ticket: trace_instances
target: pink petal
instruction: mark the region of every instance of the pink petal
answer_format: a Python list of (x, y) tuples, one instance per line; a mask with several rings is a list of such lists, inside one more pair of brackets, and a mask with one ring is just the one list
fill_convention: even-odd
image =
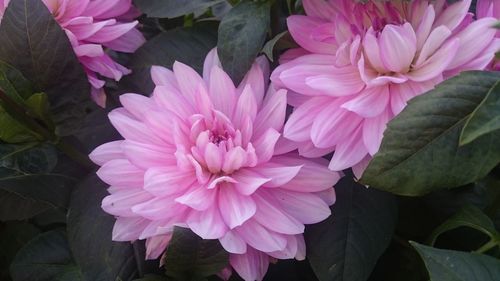
[(363, 142), (369, 154), (373, 156), (378, 150), (382, 141), (384, 131), (385, 131), (387, 124), (389, 120), (389, 113), (387, 109), (378, 116), (371, 118), (365, 119), (363, 126)]
[(161, 145), (164, 145), (164, 142), (159, 138), (143, 123), (130, 116), (130, 115), (124, 108), (120, 108), (114, 110), (108, 114), (109, 119), (113, 125), (118, 131), (123, 138), (139, 142), (148, 143), (153, 143)]
[(178, 212), (183, 209), (177, 207), (174, 199), (175, 197), (156, 197), (146, 201), (141, 202), (138, 204), (133, 204), (132, 210), (135, 215), (139, 215), (143, 217), (154, 221), (167, 218), (172, 217)]
[(351, 95), (357, 93), (362, 90), (365, 86), (365, 84), (361, 78), (359, 72), (357, 68), (353, 66), (346, 66), (348, 67), (336, 68), (329, 72), (332, 74), (327, 74), (315, 76), (310, 77), (306, 78), (306, 84), (313, 89), (320, 90), (321, 92), (331, 96), (344, 96)]
[[(238, 87), (238, 91), (239, 93), (243, 92), (246, 87), (249, 86), (251, 87), (253, 94), (253, 98), (254, 98), (258, 108), (260, 108), (262, 104), (266, 90), (266, 83), (268, 82), (269, 76), (264, 76), (263, 70), (258, 62), (255, 62)], [(267, 60), (264, 60), (267, 65), (267, 68), (269, 68)]]
[(237, 181), (233, 185), (240, 194), (247, 196), (253, 194), (258, 188), (270, 181), (270, 179), (264, 177), (257, 173), (252, 171), (252, 169), (241, 169), (238, 171), (231, 175)]
[(315, 40), (312, 35), (316, 28), (327, 22), (321, 20), (310, 17), (297, 15), (294, 15), (287, 18), (287, 23), (290, 33), (295, 40), (300, 46), (309, 51), (314, 53), (327, 54), (335, 54), (335, 45)]
[(414, 70), (406, 74), (406, 75), (410, 80), (420, 82), (426, 81), (435, 78), (440, 75), (445, 69), (449, 69), (449, 65), (454, 63), (453, 62), (457, 59), (455, 55), (456, 55), (460, 47), (460, 39), (454, 39), (444, 44), (437, 52), (428, 59), (426, 63), (420, 66)]
[(132, 210), (135, 205), (147, 202), (153, 198), (150, 194), (140, 189), (133, 189), (129, 190), (122, 190), (107, 196), (102, 200), (101, 208), (108, 213), (116, 216), (125, 217), (137, 217), (137, 214)]
[(232, 116), (233, 110), (235, 106), (236, 102), (236, 90), (234, 85), (231, 79), (220, 67), (214, 66), (211, 71), (209, 89), (209, 94), (212, 102), (216, 109), (222, 112), (227, 116)]
[(384, 64), (389, 70), (400, 73), (404, 73), (407, 72), (414, 57), (416, 52), (416, 46), (417, 40), (416, 35), (412, 27), (409, 23), (406, 23), (402, 26), (398, 26), (389, 24), (385, 26), (380, 36), (379, 41), (381, 52), (382, 60)]
[(241, 127), (244, 123), (244, 117), (247, 116), (253, 121), (255, 120), (257, 113), (258, 109), (258, 105), (255, 97), (255, 93), (250, 85), (246, 85), (242, 93), (238, 99), (236, 106), (232, 115), (233, 122), (237, 127)]
[(312, 125), (318, 113), (326, 107), (328, 106), (330, 98), (324, 97), (315, 97), (310, 99), (303, 104), (295, 108), (295, 109), (288, 119), (284, 127), (284, 131), (283, 135), (288, 139), (298, 142), (306, 141), (310, 139)]
[(244, 240), (241, 238), (236, 234), (231, 231), (227, 231), (225, 235), (221, 238), (219, 240), (223, 248), (228, 252), (234, 254), (245, 254), (247, 251), (247, 246)]
[(226, 224), (230, 229), (234, 229), (235, 227), (240, 226), (251, 218), (255, 213), (257, 209), (256, 203), (254, 201), (250, 196), (245, 196), (236, 191), (229, 186), (222, 186), (219, 191), (219, 199), (218, 203), (221, 211), (222, 216)]
[(305, 224), (312, 224), (320, 222), (330, 216), (331, 211), (328, 205), (318, 196), (314, 194), (281, 190), (273, 190), (272, 194), (281, 205), (284, 211), (296, 219)]
[(263, 192), (258, 192), (253, 195), (253, 198), (258, 207), (254, 217), (256, 221), (266, 228), (275, 232), (285, 234), (299, 234), (304, 232), (304, 225), (300, 222), (291, 216), (283, 212), (281, 207), (275, 198), (269, 196)]
[(418, 59), (415, 63), (416, 68), (422, 64), (437, 51), (451, 34), (451, 31), (447, 27), (443, 26), (439, 26), (431, 32), (429, 36), (425, 42), (419, 54)]
[(390, 96), (389, 91), (389, 87), (385, 86), (376, 87), (368, 88), (364, 90), (355, 97), (349, 101), (341, 105), (341, 107), (353, 112), (354, 112), (363, 117), (368, 118), (374, 117), (382, 113), (386, 108), (389, 102)]
[(336, 146), (335, 152), (331, 160), (329, 167), (332, 170), (337, 171), (341, 171), (345, 169), (349, 168), (361, 161), (365, 157), (368, 152), (364, 144), (362, 136), (362, 126), (360, 126), (345, 139)]
[(458, 1), (448, 6), (437, 18), (434, 24), (434, 28), (435, 27), (443, 25), (447, 26), (451, 30), (453, 30), (460, 24), (467, 14), (468, 11), (471, 4), (471, 0), (461, 0), (463, 1)]
[(267, 254), (248, 248), (247, 253), (243, 254), (230, 254), (230, 263), (234, 270), (245, 280), (262, 280), (266, 274), (269, 264), (269, 259)]
[[(235, 229), (239, 236), (243, 238), (247, 244), (259, 251), (268, 252), (279, 251), (283, 250), (286, 246), (287, 239), (285, 235), (274, 232), (268, 229), (257, 222), (253, 219), (249, 219), (246, 223), (239, 227)], [(247, 248), (248, 253), (249, 248)]]
[(143, 229), (148, 225), (150, 221), (145, 219), (141, 217), (118, 217), (113, 227), (112, 234), (112, 241), (134, 241), (138, 239)]
[(457, 54), (451, 63), (449, 64), (447, 69), (453, 69), (464, 64), (465, 64), (479, 55), (488, 47), (495, 37), (496, 31), (497, 30), (491, 27), (498, 21), (493, 18), (483, 18), (475, 21), (462, 31), (455, 35), (455, 37), (460, 39), (460, 45), (458, 49)]
[(153, 237), (151, 237), (146, 240), (146, 257), (144, 257), (148, 260), (157, 259), (165, 250), (172, 237), (171, 233), (168, 235), (161, 235)]
[[(431, 32), (433, 23), (434, 23), (435, 17), (435, 11), (433, 6), (429, 5), (422, 16), (421, 21), (416, 31), (417, 41), (417, 50), (421, 50), (428, 37)], [(423, 4), (422, 7), (426, 7)]]
[(198, 73), (190, 67), (180, 62), (176, 61), (173, 65), (173, 69), (178, 85), (178, 86), (182, 93), (188, 101), (191, 101), (191, 104), (194, 105), (194, 101), (197, 94), (200, 86), (206, 87), (204, 80), (200, 77)]
[(272, 157), (274, 153), (274, 149), (277, 142), (280, 136), (279, 132), (272, 128), (269, 128), (265, 133), (251, 143), (255, 146), (254, 147), (258, 158), (258, 163), (264, 163), (269, 161)]
[(131, 163), (138, 167), (143, 169), (147, 169), (150, 167), (161, 166), (176, 165), (177, 161), (175, 155), (174, 156), (175, 151), (174, 147), (165, 146), (161, 147), (153, 144), (142, 143), (129, 140), (124, 140), (121, 145), (123, 153)]
[(213, 48), (207, 55), (204, 62), (203, 69), (203, 77), (206, 83), (210, 83), (210, 77), (212, 68), (215, 66), (222, 68), (222, 65), (219, 59), (217, 51), (217, 48)]
[[(270, 127), (280, 132), (283, 126), (286, 115), (286, 109), (287, 105), (286, 101), (287, 91), (285, 90), (279, 90), (267, 97), (263, 104), (263, 108), (259, 111), (256, 117), (254, 124), (254, 137), (259, 136), (265, 133)], [(268, 91), (268, 96), (270, 93)]]
[(294, 166), (268, 162), (269, 163), (264, 163), (252, 169), (252, 171), (256, 172), (266, 178), (271, 180), (264, 185), (267, 187), (279, 187), (291, 181), (299, 172), (303, 165)]
[(223, 237), (227, 233), (228, 229), (220, 213), (219, 209), (216, 204), (204, 211), (192, 211), (187, 220), (187, 223), (190, 229), (203, 239), (219, 239)]
[(177, 82), (173, 72), (170, 70), (164, 67), (160, 66), (152, 66), (151, 69), (151, 75), (152, 79), (156, 86), (165, 86), (170, 85), (170, 86), (175, 88), (177, 84)]
[(302, 3), (306, 12), (307, 16), (317, 17), (326, 20), (331, 20), (336, 13), (336, 9), (327, 1), (305, 0), (303, 0)]
[(118, 186), (133, 187), (140, 187), (143, 185), (143, 181), (144, 171), (131, 164), (128, 160), (124, 159), (115, 159), (105, 163), (96, 173), (103, 181), (110, 185)]
[(173, 167), (159, 167), (157, 168), (151, 168), (147, 170), (144, 176), (144, 189), (153, 195), (162, 197), (165, 196), (169, 196), (181, 193), (191, 186), (197, 180), (193, 176), (193, 171), (182, 171)]
[(208, 187), (197, 185), (199, 184), (194, 184), (185, 194), (181, 196), (176, 198), (175, 201), (182, 204), (199, 211), (204, 211), (206, 210), (215, 204), (215, 200), (217, 196), (217, 190), (211, 189), (206, 188)]
[(120, 52), (129, 53), (133, 53), (141, 46), (145, 43), (145, 38), (139, 30), (134, 28), (129, 31), (118, 38), (114, 40), (104, 43), (103, 45), (113, 50)]
[(125, 158), (125, 157), (122, 151), (121, 146), (122, 141), (114, 141), (107, 143), (103, 144), (96, 148), (89, 154), (89, 158), (96, 164), (101, 166), (105, 164), (105, 163), (114, 159)]

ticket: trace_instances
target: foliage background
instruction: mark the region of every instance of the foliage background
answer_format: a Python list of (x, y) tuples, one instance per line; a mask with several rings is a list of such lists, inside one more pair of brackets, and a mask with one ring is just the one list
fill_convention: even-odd
[[(133, 55), (113, 54), (114, 58), (134, 71), (119, 83), (107, 81), (108, 107), (104, 110), (90, 102), (87, 79), (65, 35), (40, 0), (12, 0), (0, 27), (0, 191), (0, 280), (26, 281), (113, 280), (220, 280), (214, 275), (226, 266), (228, 257), (217, 242), (201, 240), (188, 231), (177, 228), (166, 256), (165, 267), (159, 268), (160, 260), (144, 262), (144, 242), (121, 243), (111, 242), (111, 230), (115, 219), (101, 211), (100, 204), (107, 187), (94, 175), (95, 169), (86, 156), (97, 145), (120, 138), (106, 119), (106, 113), (119, 105), (117, 96), (128, 91), (147, 95), (153, 90), (148, 69), (153, 65), (171, 66), (176, 59), (201, 71), (203, 59), (210, 49), (217, 46), (223, 66), (237, 84), (258, 54), (265, 54), (276, 66), (279, 53), (296, 45), (286, 31), (286, 16), (303, 12), (300, 1), (136, 0), (135, 4), (144, 14), (140, 17), (141, 29), (149, 41)], [(309, 258), (302, 262), (285, 260), (271, 266), (265, 280), (378, 281), (468, 280), (475, 281), (500, 280), (500, 132), (500, 74), (492, 72), (469, 72), (445, 82), (434, 90), (411, 101), (403, 113), (390, 123), (381, 148), (360, 181), (372, 188), (366, 188), (355, 179), (350, 171), (337, 185), (337, 203), (332, 208), (333, 215), (322, 223), (308, 227), (305, 234)], [(31, 48), (25, 44), (28, 36), (35, 47)], [(234, 274), (230, 280), (240, 280)]]

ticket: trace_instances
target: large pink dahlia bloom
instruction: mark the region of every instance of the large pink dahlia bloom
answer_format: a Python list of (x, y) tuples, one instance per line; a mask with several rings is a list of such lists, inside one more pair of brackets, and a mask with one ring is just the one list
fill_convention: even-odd
[[(105, 82), (98, 75), (119, 81), (125, 75), (129, 74), (130, 70), (114, 61), (104, 50), (109, 49), (120, 52), (133, 53), (146, 41), (141, 32), (135, 28), (139, 22), (132, 20), (140, 14), (132, 5), (132, 0), (42, 0), (66, 33), (79, 60), (83, 65), (91, 86), (91, 93), (94, 100), (101, 106), (105, 106), (106, 97), (103, 89)], [(0, 21), (8, 4), (11, 0), (0, 0)]]
[(387, 122), (403, 110), (408, 100), (431, 89), (438, 83), (465, 70), (481, 70), (489, 65), (500, 46), (500, 40), (495, 38), (496, 30), (492, 28), (496, 21), (495, 17), (485, 17), (477, 20), (468, 12), (471, 0), (460, 1), (448, 5), (445, 0), (428, 1), (424, 0), (404, 1), (371, 1), (364, 5), (351, 0), (303, 0), (307, 16), (298, 15), (288, 18), (289, 32), (302, 48), (291, 50), (281, 58), (283, 64), (276, 69), (271, 78), (276, 86), (289, 89), (289, 102), (295, 109), (284, 128), (284, 137), (296, 142), (302, 156), (315, 157), (335, 151), (329, 166), (332, 170), (341, 170), (351, 167), (359, 175), (368, 161), (378, 151)]
[(169, 242), (174, 225), (189, 228), (203, 239), (217, 239), (230, 254), (230, 265), (246, 280), (262, 280), (271, 259), (305, 258), (305, 246), (303, 238), (304, 225), (322, 221), (330, 215), (329, 206), (336, 200), (333, 186), (339, 178), (338, 174), (327, 169), (328, 160), (300, 158), (296, 153), (289, 153), (290, 149), (280, 138), (286, 112), (286, 90), (275, 91), (271, 87), (266, 91), (269, 72), (267, 62), (261, 58), (253, 66), (237, 89), (221, 67), (215, 49), (207, 55), (202, 78), (191, 68), (179, 62), (175, 63), (172, 71), (162, 67), (153, 67), (151, 73), (156, 87), (151, 97), (134, 94), (123, 94), (120, 99), (124, 107), (111, 112), (108, 117), (124, 139), (102, 145), (93, 151), (89, 157), (101, 167), (97, 173), (102, 180), (111, 186), (109, 195), (102, 202), (103, 209), (118, 218), (113, 230), (113, 239), (119, 241), (147, 239), (147, 258), (159, 257)]

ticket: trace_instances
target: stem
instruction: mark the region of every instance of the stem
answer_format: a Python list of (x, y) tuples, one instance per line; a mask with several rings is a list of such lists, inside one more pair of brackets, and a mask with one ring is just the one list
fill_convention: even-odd
[(139, 277), (144, 277), (144, 273), (143, 264), (141, 261), (143, 260), (141, 257), (139, 248), (137, 243), (139, 242), (137, 241), (136, 241), (132, 243), (133, 247), (134, 254), (134, 258), (135, 258), (138, 271)]
[(475, 253), (483, 254), (492, 249), (498, 245), (498, 243), (497, 239), (493, 238), (489, 241), (489, 242), (483, 245), (482, 247), (475, 251)]

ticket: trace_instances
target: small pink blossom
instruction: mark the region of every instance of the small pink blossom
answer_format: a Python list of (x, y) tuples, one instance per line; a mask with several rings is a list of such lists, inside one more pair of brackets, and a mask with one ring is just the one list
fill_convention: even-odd
[[(135, 28), (139, 22), (132, 20), (141, 14), (132, 6), (132, 0), (42, 0), (66, 33), (78, 58), (83, 65), (91, 86), (91, 96), (100, 106), (105, 107), (106, 97), (103, 88), (105, 83), (98, 75), (119, 81), (125, 75), (129, 74), (130, 70), (114, 61), (105, 51), (108, 49), (121, 52), (133, 53), (146, 41), (140, 31)], [(8, 4), (10, 0), (0, 0), (0, 21)]]
[(259, 58), (239, 86), (235, 87), (228, 75), (222, 69), (215, 49), (206, 57), (202, 78), (191, 68), (179, 62), (175, 63), (172, 71), (162, 67), (152, 67), (151, 75), (156, 86), (151, 98), (132, 93), (120, 96), (123, 107), (111, 112), (108, 117), (124, 139), (102, 145), (93, 151), (89, 157), (101, 167), (97, 173), (102, 180), (110, 185), (109, 194), (102, 202), (102, 209), (118, 218), (113, 230), (113, 239), (117, 241), (130, 241), (146, 238), (147, 258), (152, 259), (159, 257), (169, 242), (174, 226), (189, 228), (203, 239), (218, 239), (226, 251), (230, 252), (230, 265), (246, 280), (262, 280), (271, 259), (305, 259), (304, 225), (320, 222), (330, 215), (329, 207), (335, 200), (334, 186), (340, 175), (327, 169), (328, 161), (324, 159), (306, 159), (298, 156), (281, 136), (286, 113), (286, 90), (275, 91), (272, 86), (268, 89), (269, 66), (265, 59)]
[(289, 102), (295, 109), (284, 128), (284, 137), (295, 142), (300, 154), (307, 157), (318, 157), (335, 151), (330, 163), (330, 169), (337, 171), (353, 167), (355, 173), (359, 176), (370, 159), (378, 151), (387, 122), (403, 110), (408, 100), (429, 90), (442, 81), (465, 70), (483, 70), (490, 64), (496, 51), (500, 48), (500, 39), (495, 38), (496, 31), (492, 27), (497, 20), (493, 17), (485, 17), (474, 21), (474, 15), (468, 12), (471, 0), (465, 0), (449, 4), (444, 0), (428, 1), (424, 0), (404, 1), (369, 1), (366, 5), (350, 0), (303, 0), (307, 16), (297, 15), (288, 18), (289, 31), (295, 40), (302, 48), (289, 51), (281, 58), (282, 64), (272, 73), (272, 81), (279, 87), (289, 89)]

